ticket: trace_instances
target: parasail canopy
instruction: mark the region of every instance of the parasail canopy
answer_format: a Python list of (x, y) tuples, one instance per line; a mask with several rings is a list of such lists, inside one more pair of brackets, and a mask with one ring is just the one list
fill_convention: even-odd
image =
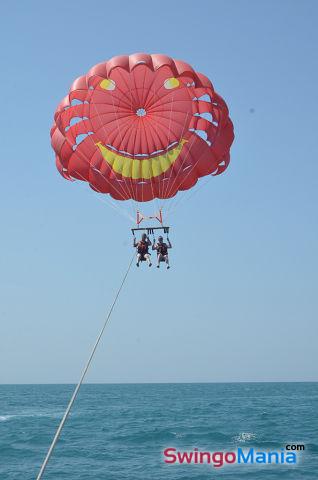
[(209, 79), (184, 62), (159, 54), (138, 53), (128, 56), (117, 56), (92, 68), (87, 74), (75, 80), (68, 94), (57, 107), (51, 132), (52, 145), (56, 155), (56, 165), (62, 176), (69, 180), (77, 179), (88, 182), (95, 191), (109, 195), (118, 200), (132, 199), (142, 203), (156, 198), (165, 199), (175, 196), (178, 191), (191, 189), (201, 176), (221, 174), (227, 167), (230, 160), (230, 148), (234, 138), (233, 128), (226, 103), (215, 91)]

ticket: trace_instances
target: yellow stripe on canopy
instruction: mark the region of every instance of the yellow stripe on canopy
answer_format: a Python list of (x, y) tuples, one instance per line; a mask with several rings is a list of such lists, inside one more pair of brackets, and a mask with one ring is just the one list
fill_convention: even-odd
[(97, 142), (96, 145), (99, 149), (103, 157), (116, 173), (128, 178), (137, 179), (149, 179), (160, 175), (166, 172), (177, 159), (183, 147), (183, 146), (188, 140), (182, 139), (177, 146), (165, 153), (152, 158), (141, 158), (139, 159), (127, 157), (109, 149), (100, 142)]

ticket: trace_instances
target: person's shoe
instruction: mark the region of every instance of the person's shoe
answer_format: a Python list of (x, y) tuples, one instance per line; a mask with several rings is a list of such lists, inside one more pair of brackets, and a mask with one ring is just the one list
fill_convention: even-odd
[(136, 263), (136, 266), (139, 267), (139, 263)]
[(167, 269), (170, 269), (170, 266), (168, 264)]
[(160, 268), (159, 264), (158, 266), (157, 264), (157, 268)]
[(149, 263), (149, 267), (153, 266), (152, 265), (152, 263)]

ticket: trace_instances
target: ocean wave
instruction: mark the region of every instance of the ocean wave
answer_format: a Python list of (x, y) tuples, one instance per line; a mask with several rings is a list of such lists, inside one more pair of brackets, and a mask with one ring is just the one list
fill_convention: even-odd
[(24, 418), (44, 417), (51, 418), (62, 418), (63, 412), (55, 413), (40, 413), (33, 412), (31, 413), (22, 413), (16, 414), (0, 415), (0, 422), (4, 422), (15, 419)]
[(12, 415), (0, 415), (0, 422), (4, 422), (9, 420), (14, 416)]
[[(318, 383), (312, 386), (305, 384), (291, 384), (255, 386), (256, 394), (247, 401), (242, 397), (242, 385), (208, 385), (204, 387), (175, 385), (111, 386), (84, 386), (83, 392), (74, 408), (73, 414), (59, 441), (52, 465), (52, 475), (59, 480), (80, 479), (99, 480), (105, 478), (109, 480), (150, 480), (199, 480), (216, 478), (241, 480), (286, 479), (290, 480), (313, 479), (318, 469), (318, 425), (315, 413), (316, 404), (300, 411), (299, 418), (295, 419), (298, 410), (297, 391), (302, 405), (318, 387)], [(63, 413), (63, 402), (61, 396), (66, 387), (44, 386), (0, 387), (0, 480), (30, 480), (34, 479)], [(239, 447), (246, 449), (254, 447), (255, 451), (278, 450), (285, 447), (289, 431), (295, 441), (305, 443), (305, 451), (300, 453), (299, 465), (277, 469), (275, 465), (264, 468), (255, 465), (240, 471), (238, 466), (234, 465), (219, 472), (209, 466), (177, 467), (167, 466), (162, 459), (162, 453), (166, 447), (173, 447), (180, 451), (192, 450), (197, 447), (202, 451), (234, 451)], [(279, 387), (295, 394), (290, 404), (276, 394)], [(109, 403), (106, 396), (101, 392), (123, 392), (122, 397)], [(1, 389), (8, 392), (4, 398)], [(262, 389), (259, 396), (256, 389)], [(283, 408), (277, 408), (280, 401)]]
[(186, 435), (184, 433), (176, 432), (171, 432), (175, 437), (176, 438), (182, 438)]
[(238, 434), (238, 435), (233, 437), (233, 440), (236, 442), (243, 443), (248, 442), (255, 439), (257, 435), (251, 432), (242, 432)]
[(166, 442), (173, 440), (182, 439), (185, 443), (201, 441), (210, 443), (221, 442), (229, 442), (233, 439), (231, 434), (224, 433), (217, 431), (204, 431), (199, 429), (195, 432), (181, 431), (174, 431), (167, 429), (155, 429), (157, 430), (149, 431), (139, 430), (132, 434), (130, 433), (124, 432), (120, 434), (112, 435), (111, 440), (114, 442), (137, 443), (141, 444), (155, 441)]

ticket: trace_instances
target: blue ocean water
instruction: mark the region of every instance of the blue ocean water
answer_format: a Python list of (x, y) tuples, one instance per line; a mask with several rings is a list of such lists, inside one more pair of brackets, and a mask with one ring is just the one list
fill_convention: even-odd
[[(88, 384), (83, 386), (44, 476), (45, 479), (67, 480), (187, 480), (191, 479), (204, 480), (217, 478), (236, 479), (318, 479), (318, 383), (230, 383), (226, 384)], [(69, 385), (0, 385), (0, 480), (28, 480), (35, 479), (74, 387)], [(197, 449), (211, 451), (234, 450), (240, 447), (253, 447), (258, 450), (281, 450), (288, 444), (305, 444), (305, 450), (299, 454), (297, 465), (227, 465), (218, 469), (210, 465), (170, 465), (164, 463), (162, 451), (168, 447), (174, 447), (181, 451)]]

